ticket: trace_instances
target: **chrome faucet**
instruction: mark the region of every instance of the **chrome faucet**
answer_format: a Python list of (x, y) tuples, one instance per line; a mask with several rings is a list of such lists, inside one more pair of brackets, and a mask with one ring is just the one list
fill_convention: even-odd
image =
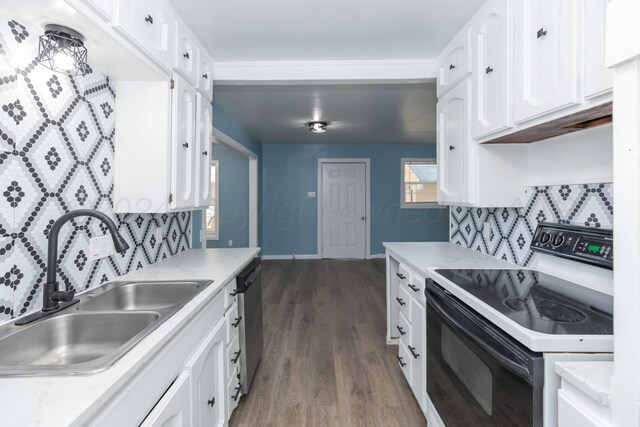
[(79, 209), (67, 213), (63, 215), (54, 222), (50, 230), (48, 238), (47, 278), (43, 290), (43, 304), (42, 311), (36, 312), (16, 321), (16, 325), (23, 325), (45, 317), (78, 302), (78, 300), (74, 300), (76, 290), (70, 289), (66, 286), (65, 290), (59, 290), (57, 279), (58, 237), (62, 226), (72, 219), (81, 216), (87, 216), (95, 218), (99, 220), (105, 224), (111, 234), (115, 250), (119, 253), (126, 251), (129, 247), (127, 243), (119, 233), (115, 224), (108, 216), (99, 211), (91, 209)]

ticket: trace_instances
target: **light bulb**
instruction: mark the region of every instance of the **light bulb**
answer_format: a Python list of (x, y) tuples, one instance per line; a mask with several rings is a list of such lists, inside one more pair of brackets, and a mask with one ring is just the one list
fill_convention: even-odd
[(75, 65), (74, 57), (68, 55), (66, 52), (62, 51), (55, 54), (53, 60), (54, 68), (61, 70), (68, 71), (73, 69)]

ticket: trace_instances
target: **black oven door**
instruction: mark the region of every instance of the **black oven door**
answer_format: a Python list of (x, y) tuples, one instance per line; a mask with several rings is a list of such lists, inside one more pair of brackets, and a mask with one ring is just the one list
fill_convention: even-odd
[(426, 294), (427, 300), (427, 393), (438, 413), (447, 427), (490, 426), (542, 426), (543, 357), (541, 353), (532, 352), (514, 340), (431, 280), (427, 280)]

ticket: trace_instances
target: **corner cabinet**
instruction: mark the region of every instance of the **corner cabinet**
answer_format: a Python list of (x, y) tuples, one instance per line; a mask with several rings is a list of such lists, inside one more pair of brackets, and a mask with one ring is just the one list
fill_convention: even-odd
[(455, 87), (438, 100), (437, 108), (438, 148), (437, 152), (438, 158), (438, 202), (444, 204), (463, 202), (469, 200), (469, 149), (470, 145), (469, 130), (469, 103), (471, 86), (468, 79)]

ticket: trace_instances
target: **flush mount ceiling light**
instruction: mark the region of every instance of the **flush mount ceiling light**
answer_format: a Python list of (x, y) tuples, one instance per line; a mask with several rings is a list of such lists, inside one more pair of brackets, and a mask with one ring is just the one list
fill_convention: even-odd
[(53, 71), (74, 75), (86, 75), (89, 71), (89, 67), (87, 63), (87, 50), (84, 46), (84, 37), (76, 31), (61, 25), (49, 24), (45, 26), (45, 34), (40, 36), (39, 43), (38, 62)]
[(327, 131), (327, 129), (328, 123), (323, 121), (310, 121), (312, 122), (308, 122), (309, 130), (314, 133), (323, 133)]

